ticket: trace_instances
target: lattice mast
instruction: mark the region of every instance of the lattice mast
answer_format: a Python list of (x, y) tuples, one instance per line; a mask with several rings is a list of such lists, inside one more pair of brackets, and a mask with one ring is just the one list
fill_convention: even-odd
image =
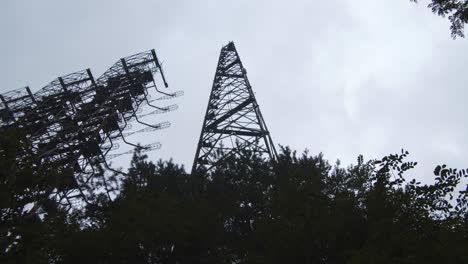
[[(176, 110), (177, 104), (160, 106), (159, 102), (182, 95), (182, 91), (166, 93), (158, 89), (155, 77), (160, 76), (165, 87), (168, 88), (161, 66), (154, 50), (150, 50), (121, 59), (96, 80), (89, 69), (59, 77), (34, 94), (28, 87), (8, 92), (0, 96), (0, 134), (12, 128), (25, 137), (21, 139), (25, 144), (16, 154), (16, 164), (19, 169), (29, 165), (35, 173), (45, 168), (53, 168), (60, 176), (57, 187), (49, 193), (62, 205), (72, 207), (72, 203), (82, 200), (86, 203), (86, 191), (94, 181), (107, 183), (100, 170), (101, 166), (113, 171), (107, 161), (118, 156), (134, 153), (130, 151), (111, 154), (123, 142), (144, 152), (158, 149), (162, 145), (157, 142), (141, 146), (131, 142), (128, 138), (135, 134), (155, 131), (169, 127), (170, 122), (148, 123), (147, 117)], [(131, 121), (139, 123), (140, 129), (132, 129)], [(36, 160), (34, 164), (22, 164), (29, 160)], [(150, 100), (150, 93), (157, 96)], [(0, 149), (0, 155), (4, 150)]]
[(204, 173), (211, 170), (224, 159), (233, 155), (237, 155), (246, 150), (256, 152), (258, 155), (272, 159), (276, 159), (277, 154), (268, 130), (247, 77), (247, 72), (243, 66), (233, 41), (224, 46), (221, 50), (212, 88), (192, 169), (192, 174), (196, 172)]

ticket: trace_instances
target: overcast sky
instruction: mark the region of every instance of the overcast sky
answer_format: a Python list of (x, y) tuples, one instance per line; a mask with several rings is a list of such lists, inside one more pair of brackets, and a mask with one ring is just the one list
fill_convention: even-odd
[(404, 148), (411, 152), (411, 159), (419, 162), (418, 178), (430, 179), (433, 168), (441, 162), (453, 167), (468, 167), (468, 119), (466, 115), (468, 111), (468, 39), (451, 40), (448, 20), (432, 15), (425, 0), (416, 5), (407, 0), (263, 1), (242, 0), (230, 1), (212, 0), (172, 1), (94, 1), (35, 1), (5, 0), (0, 2), (0, 65), (1, 93), (28, 85), (35, 92), (58, 76), (90, 67), (95, 76), (99, 76), (119, 58), (154, 48), (162, 62), (171, 91), (184, 90), (185, 96), (172, 101), (180, 106), (178, 112), (152, 117), (155, 122), (169, 120), (173, 126), (163, 131), (139, 136), (141, 141), (161, 141), (163, 148), (150, 154), (151, 159), (172, 158), (190, 169), (199, 135), (221, 46), (231, 40), (235, 42), (274, 142), (301, 151), (306, 148), (313, 154), (321, 152), (332, 161), (339, 159), (345, 164), (354, 163), (358, 154), (363, 154), (365, 159), (378, 158)]

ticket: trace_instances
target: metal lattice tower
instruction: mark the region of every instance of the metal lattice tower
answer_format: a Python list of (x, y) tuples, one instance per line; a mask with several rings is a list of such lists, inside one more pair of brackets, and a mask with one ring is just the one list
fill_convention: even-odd
[[(60, 175), (55, 189), (48, 190), (48, 195), (55, 198), (60, 204), (69, 208), (83, 205), (89, 202), (84, 198), (97, 191), (89, 188), (96, 182), (102, 183), (101, 191), (109, 193), (106, 183), (107, 178), (102, 171), (102, 167), (121, 173), (111, 168), (108, 161), (119, 156), (133, 153), (133, 149), (118, 153), (112, 152), (126, 144), (132, 148), (137, 147), (143, 152), (159, 149), (162, 144), (155, 142), (141, 146), (129, 138), (136, 134), (160, 130), (170, 126), (169, 122), (154, 123), (147, 118), (153, 115), (165, 113), (178, 109), (176, 104), (160, 106), (162, 101), (183, 95), (182, 91), (167, 93), (158, 89), (156, 83), (161, 83), (167, 88), (167, 84), (159, 61), (154, 50), (151, 50), (120, 59), (96, 80), (89, 69), (59, 77), (34, 94), (28, 87), (8, 92), (0, 96), (0, 133), (13, 130), (22, 135), (21, 141), (25, 144), (16, 152), (16, 166), (20, 168), (31, 168), (33, 173), (44, 172), (44, 168), (51, 168)], [(138, 124), (132, 128), (131, 121)], [(23, 162), (33, 160), (33, 164)], [(4, 150), (0, 149), (0, 155)]]
[(226, 46), (222, 47), (207, 108), (199, 141), (196, 152), (192, 170), (192, 174), (196, 172), (204, 173), (210, 171), (220, 162), (226, 158), (240, 153), (245, 150), (255, 151), (259, 156), (275, 159), (277, 155), (271, 137), (261, 113), (250, 84), (248, 80), (246, 71), (243, 66), (233, 42), (229, 42)]

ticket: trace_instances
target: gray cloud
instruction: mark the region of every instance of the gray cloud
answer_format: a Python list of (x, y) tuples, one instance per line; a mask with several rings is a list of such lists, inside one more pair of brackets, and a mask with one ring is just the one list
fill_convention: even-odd
[(61, 1), (5, 1), (0, 4), (0, 31), (3, 37), (0, 43), (2, 92), (28, 85), (36, 91), (58, 76), (90, 67), (97, 76), (120, 57), (154, 48), (164, 62), (164, 69), (172, 90), (185, 90), (185, 96), (176, 101), (180, 106), (179, 111), (155, 118), (155, 121), (171, 120), (173, 126), (167, 130), (136, 139), (143, 142), (160, 140), (164, 148), (150, 154), (151, 158), (172, 158), (190, 167), (199, 135), (220, 47), (231, 39), (235, 41), (274, 141), (301, 150), (308, 147), (313, 154), (322, 151), (331, 161), (339, 158), (346, 164), (353, 162), (359, 153), (373, 159), (405, 147), (420, 164), (417, 172), (427, 178), (435, 165), (444, 162), (460, 167), (467, 167), (468, 131), (466, 113), (468, 53), (465, 39), (451, 40), (447, 21), (434, 15), (422, 5), (415, 5), (407, 1), (234, 1)]

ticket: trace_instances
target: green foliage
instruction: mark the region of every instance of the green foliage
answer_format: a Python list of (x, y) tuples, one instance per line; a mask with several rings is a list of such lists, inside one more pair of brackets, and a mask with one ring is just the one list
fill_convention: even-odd
[[(464, 0), (432, 0), (428, 5), (432, 12), (440, 16), (444, 17), (448, 16), (448, 18), (451, 24), (450, 28), (451, 32), (452, 38), (460, 37), (464, 38), (464, 25), (468, 23), (468, 1)], [(418, 2), (418, 0), (409, 0), (413, 2)]]
[[(44, 166), (40, 169), (36, 169), (37, 160), (34, 156), (17, 162), (16, 158), (18, 153), (30, 147), (24, 136), (15, 129), (2, 131), (0, 141), (0, 263), (7, 254), (9, 262), (40, 262), (39, 260), (48, 258), (46, 251), (54, 252), (55, 248), (44, 249), (57, 242), (55, 235), (65, 229), (73, 228), (73, 224), (69, 222), (61, 227), (56, 226), (58, 222), (63, 223), (67, 217), (49, 196), (52, 190), (63, 185), (62, 176), (67, 175), (65, 171), (59, 171), (55, 168)], [(42, 220), (38, 215), (43, 215)]]
[(408, 152), (392, 154), (378, 160), (365, 161), (360, 155), (356, 164), (343, 169), (339, 162), (332, 166), (321, 154), (313, 157), (306, 152), (299, 155), (287, 147), (282, 147), (277, 162), (268, 162), (247, 151), (239, 157), (229, 157), (209, 175), (187, 175), (183, 168), (170, 161), (149, 162), (144, 154), (136, 151), (126, 177), (122, 181), (117, 197), (112, 200), (105, 197), (98, 198), (80, 215), (67, 215), (58, 208), (44, 217), (19, 218), (19, 223), (11, 225), (21, 236), (13, 247), (11, 241), (2, 242), (3, 262), (66, 263), (461, 263), (468, 263), (468, 224), (467, 193), (465, 189), (453, 196), (468, 171), (451, 169), (444, 165), (435, 168), (435, 183), (422, 185), (414, 180), (406, 181), (407, 175), (417, 163), (406, 161)]

